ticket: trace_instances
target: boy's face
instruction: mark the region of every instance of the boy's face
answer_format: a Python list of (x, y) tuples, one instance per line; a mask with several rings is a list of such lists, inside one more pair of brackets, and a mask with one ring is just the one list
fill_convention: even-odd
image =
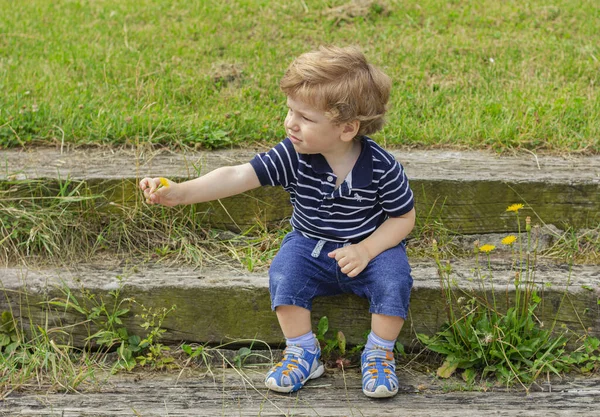
[(298, 153), (309, 154), (315, 154), (320, 153), (326, 156), (330, 154), (334, 153), (344, 146), (345, 142), (342, 138), (344, 134), (345, 124), (337, 125), (331, 122), (325, 114), (325, 111), (320, 110), (304, 102), (292, 98), (288, 96), (287, 100), (288, 112), (284, 124), (287, 135)]

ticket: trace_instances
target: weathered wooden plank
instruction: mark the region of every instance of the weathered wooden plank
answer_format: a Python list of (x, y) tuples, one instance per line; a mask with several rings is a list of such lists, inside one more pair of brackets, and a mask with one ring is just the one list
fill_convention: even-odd
[(466, 234), (480, 233), (511, 232), (518, 229), (515, 213), (507, 213), (505, 208), (514, 203), (524, 203), (527, 207), (520, 211), (520, 222), (523, 230), (526, 216), (530, 216), (535, 224), (542, 222), (554, 225), (563, 230), (568, 227), (583, 228), (597, 227), (600, 223), (600, 184), (561, 184), (538, 181), (511, 183), (500, 180), (475, 181), (438, 180), (434, 181), (419, 180), (411, 182), (415, 192), (416, 208), (423, 221), (428, 215), (430, 219), (440, 219), (443, 225), (452, 232)]
[[(418, 151), (394, 151), (395, 155), (405, 166), (411, 180), (420, 220), (439, 219), (449, 229), (458, 233), (481, 233), (513, 231), (517, 229), (515, 217), (505, 213), (506, 206), (516, 202), (524, 202), (529, 207), (521, 214), (539, 218), (544, 222), (561, 227), (566, 224), (575, 228), (596, 227), (600, 222), (600, 156), (562, 158), (549, 156), (533, 157), (529, 155), (499, 157), (495, 154), (480, 152)], [(44, 179), (48, 195), (56, 195), (57, 183), (50, 180), (70, 178), (75, 181), (71, 188), (77, 187), (77, 181), (85, 181), (91, 193), (104, 196), (95, 201), (98, 210), (118, 214), (142, 203), (137, 188), (137, 179), (147, 175), (164, 175), (179, 180), (190, 178), (224, 165), (246, 162), (255, 154), (255, 150), (240, 150), (181, 154), (165, 152), (147, 153), (123, 150), (77, 150), (64, 153), (46, 149), (34, 149), (26, 151), (0, 151), (0, 161), (4, 160), (4, 170), (0, 174), (0, 182), (8, 180), (13, 192), (5, 194), (6, 197), (23, 196), (30, 185), (21, 182), (26, 179)], [(257, 217), (266, 222), (277, 222), (290, 216), (291, 210), (287, 194), (279, 188), (268, 187), (216, 202), (197, 205), (197, 212), (203, 213), (202, 220), (205, 224), (228, 229), (245, 228), (255, 223)]]
[[(526, 393), (499, 388), (482, 391), (464, 391), (443, 389), (450, 383), (400, 369), (398, 373), (401, 385), (397, 397), (381, 400), (368, 399), (362, 392), (358, 369), (327, 371), (323, 377), (310, 382), (296, 394), (283, 395), (267, 391), (262, 382), (265, 369), (244, 369), (240, 371), (214, 368), (212, 376), (188, 371), (181, 377), (176, 373), (140, 373), (112, 377), (98, 387), (82, 393), (57, 394), (13, 393), (0, 404), (0, 415), (10, 416), (85, 417), (140, 416), (148, 417), (159, 416), (179, 417), (198, 416), (412, 416), (475, 417), (484, 415), (505, 416), (592, 416), (600, 414), (600, 381), (598, 376), (583, 378), (568, 378), (543, 385), (542, 390)], [(459, 386), (459, 382), (450, 382)]]
[[(25, 179), (69, 177), (76, 180), (95, 178), (104, 179), (139, 178), (148, 175), (167, 175), (175, 177), (191, 177), (208, 172), (220, 166), (236, 164), (249, 161), (257, 152), (266, 150), (266, 148), (224, 150), (207, 152), (174, 152), (167, 150), (151, 152), (143, 149), (118, 149), (96, 148), (65, 150), (62, 154), (58, 149), (44, 148), (28, 148), (17, 150), (0, 150), (0, 160), (2, 164), (0, 179)], [(405, 167), (411, 179), (452, 180), (502, 180), (510, 183), (519, 182), (541, 181), (545, 183), (600, 183), (600, 156), (582, 156), (572, 155), (562, 156), (521, 154), (517, 155), (499, 155), (495, 153), (482, 151), (408, 150), (390, 150)]]
[[(163, 267), (159, 265), (141, 265), (126, 273), (120, 268), (95, 266), (78, 266), (71, 269), (51, 269), (39, 270), (8, 268), (0, 269), (0, 276), (6, 297), (0, 298), (0, 311), (11, 308), (15, 315), (22, 318), (23, 323), (45, 323), (49, 316), (51, 325), (62, 326), (82, 322), (82, 316), (58, 310), (48, 312), (44, 302), (56, 298), (65, 298), (59, 287), (67, 285), (82, 303), (87, 299), (81, 295), (81, 287), (107, 304), (112, 303), (109, 292), (119, 287), (119, 277), (124, 277), (121, 297), (133, 297), (136, 301), (124, 322), (130, 333), (143, 334), (140, 315), (142, 306), (155, 310), (176, 305), (178, 309), (169, 315), (162, 325), (167, 331), (163, 340), (168, 343), (177, 343), (181, 341), (217, 343), (248, 338), (261, 340), (271, 345), (277, 345), (283, 340), (275, 315), (270, 310), (267, 273), (246, 274), (230, 271), (205, 269), (201, 271), (186, 267)], [(594, 335), (600, 335), (600, 269), (596, 266), (574, 266), (571, 271), (565, 266), (539, 265), (534, 280), (544, 300), (536, 315), (549, 326), (555, 319), (558, 326), (564, 325), (576, 331), (587, 329)], [(414, 286), (409, 317), (400, 338), (403, 343), (410, 344), (417, 333), (434, 334), (446, 319), (446, 300), (442, 297), (437, 269), (432, 263), (413, 264)], [(321, 316), (328, 316), (331, 330), (343, 330), (350, 344), (364, 343), (364, 334), (371, 327), (367, 301), (351, 295), (316, 299), (313, 314), (314, 326)], [(460, 263), (453, 266), (452, 279), (460, 289), (492, 300), (488, 278), (484, 284), (474, 273), (472, 263)], [(512, 297), (514, 276), (503, 263), (492, 263), (492, 273), (499, 307), (503, 304), (507, 294)], [(83, 326), (76, 326), (71, 329), (75, 345), (82, 345), (90, 330)]]
[[(411, 183), (415, 194), (416, 207), (420, 223), (438, 219), (450, 231), (463, 234), (513, 232), (518, 229), (516, 215), (505, 211), (508, 205), (522, 201), (527, 204), (520, 214), (521, 227), (524, 227), (525, 216), (531, 216), (534, 222), (552, 224), (563, 230), (567, 227), (592, 228), (600, 225), (600, 184), (581, 184), (577, 185), (534, 182), (509, 184), (501, 181), (474, 181), (415, 180)], [(195, 210), (203, 225), (239, 231), (256, 224), (258, 219), (263, 223), (275, 223), (291, 217), (291, 207), (288, 194), (280, 187), (262, 187), (252, 191), (220, 200), (196, 205)], [(101, 196), (83, 204), (91, 204), (99, 215), (128, 216), (131, 209), (142, 205), (141, 195), (134, 180), (91, 180), (78, 189), (89, 189), (87, 195)], [(7, 198), (28, 198), (32, 192), (32, 185), (25, 183), (12, 183), (3, 194)], [(33, 192), (37, 196), (58, 196), (59, 185), (54, 182), (45, 182), (44, 189)], [(80, 186), (79, 182), (72, 182), (70, 190)]]

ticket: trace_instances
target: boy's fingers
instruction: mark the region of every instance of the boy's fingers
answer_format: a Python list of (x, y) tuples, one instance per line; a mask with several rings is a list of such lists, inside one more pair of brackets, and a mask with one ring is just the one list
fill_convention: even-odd
[(353, 270), (346, 274), (348, 277), (353, 278), (357, 276), (361, 271), (357, 268), (353, 269)]

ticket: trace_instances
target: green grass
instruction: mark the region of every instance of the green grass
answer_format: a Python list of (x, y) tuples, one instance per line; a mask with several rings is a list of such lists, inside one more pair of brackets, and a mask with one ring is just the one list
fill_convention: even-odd
[(34, 144), (130, 144), (147, 143), (208, 148), (277, 143), (283, 136), (284, 99), (277, 82), (294, 56), (323, 44), (359, 44), (370, 59), (395, 80), (387, 126), (376, 138), (387, 146), (451, 146), (507, 150), (523, 148), (559, 152), (600, 152), (600, 61), (600, 3), (595, 0), (469, 1), (421, 0), (364, 2), (370, 7), (344, 6), (345, 1), (297, 0), (288, 2), (248, 1), (114, 0), (0, 1), (0, 148)]
[[(52, 264), (65, 265), (109, 260), (116, 261), (132, 259), (192, 264), (197, 266), (225, 264), (249, 272), (264, 270), (269, 266), (290, 226), (288, 220), (266, 223), (257, 216), (251, 225), (236, 233), (213, 228), (206, 222), (207, 210), (200, 205), (191, 205), (172, 208), (144, 205), (141, 199), (121, 202), (111, 200), (111, 195), (123, 193), (122, 184), (114, 184), (99, 191), (98, 185), (83, 181), (69, 181), (47, 182), (36, 180), (17, 180), (0, 183), (0, 264)], [(472, 247), (460, 242), (460, 235), (446, 226), (442, 218), (429, 213), (421, 216), (409, 238), (408, 251), (411, 259), (432, 259), (435, 240), (438, 254), (445, 259), (458, 259), (472, 256)], [(549, 260), (587, 264), (600, 263), (600, 223), (593, 228), (577, 230), (571, 227), (563, 231), (557, 230), (552, 237), (552, 244), (538, 251), (540, 257)]]

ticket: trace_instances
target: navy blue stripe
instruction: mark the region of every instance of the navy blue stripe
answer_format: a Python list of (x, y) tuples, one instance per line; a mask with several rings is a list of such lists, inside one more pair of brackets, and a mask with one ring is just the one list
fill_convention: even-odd
[(250, 161), (262, 185), (281, 186), (290, 193), (290, 198), (294, 211), (290, 222), (295, 229), (310, 237), (337, 242), (358, 241), (364, 239), (389, 217), (396, 217), (407, 213), (414, 207), (413, 194), (402, 165), (390, 154), (369, 138), (363, 138), (361, 155), (352, 173), (352, 183), (354, 188), (349, 188), (347, 182), (335, 190), (336, 177), (321, 155), (297, 154), (290, 140), (286, 139), (267, 152), (258, 154)]

